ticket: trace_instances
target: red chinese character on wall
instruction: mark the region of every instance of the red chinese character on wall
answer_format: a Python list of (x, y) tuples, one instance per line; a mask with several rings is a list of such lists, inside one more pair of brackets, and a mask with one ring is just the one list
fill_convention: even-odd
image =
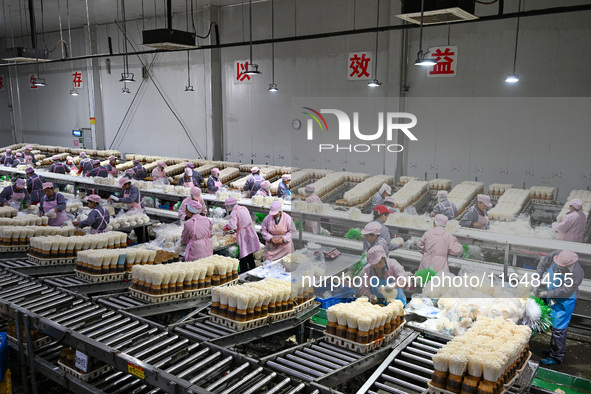
[(2, 75), (0, 75), (0, 90), (4, 90), (5, 85), (4, 84), (4, 76)]
[(370, 55), (366, 53), (355, 53), (350, 55), (349, 60), (349, 65), (350, 73), (349, 75), (350, 79), (365, 79), (370, 77), (370, 74), (368, 73), (368, 69), (371, 59)]
[(450, 48), (446, 48), (442, 52), (441, 49), (437, 49), (434, 53), (435, 60), (436, 64), (433, 66), (433, 70), (429, 74), (453, 74), (453, 70), (451, 69), (451, 65), (454, 60), (452, 57), (455, 53), (450, 50)]
[(429, 48), (430, 56), (436, 63), (432, 68), (428, 68), (427, 77), (454, 77), (456, 73), (457, 64), (458, 46), (444, 46), (442, 47), (437, 47)]
[(246, 81), (250, 81), (250, 79), (251, 79), (249, 75), (244, 72), (248, 70), (249, 61), (245, 61), (247, 62), (236, 62), (236, 81), (242, 82)]
[(80, 71), (76, 71), (72, 73), (73, 79), (73, 87), (76, 88), (81, 88), (82, 86), (82, 72)]
[(32, 89), (36, 89), (38, 88), (35, 84), (37, 80), (35, 74), (30, 74), (29, 83), (30, 81), (30, 88)]

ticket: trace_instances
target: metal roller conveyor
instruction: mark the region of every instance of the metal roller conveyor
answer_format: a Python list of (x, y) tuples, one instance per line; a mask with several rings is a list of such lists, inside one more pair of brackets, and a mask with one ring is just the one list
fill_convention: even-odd
[(208, 391), (212, 391), (217, 388), (219, 387), (228, 381), (229, 381), (246, 369), (250, 366), (248, 362), (242, 364), (225, 375), (220, 379), (214, 382), (205, 388)]
[(124, 349), (130, 346), (132, 346), (137, 339), (138, 338), (148, 337), (155, 334), (159, 331), (158, 328), (153, 328), (149, 330), (148, 330), (136, 337), (132, 337), (120, 343), (116, 346), (112, 346), (116, 349), (119, 350)]
[[(50, 299), (43, 301), (38, 302), (36, 305), (33, 305), (28, 308), (31, 312), (41, 314), (47, 314), (56, 313), (57, 309), (62, 306), (69, 305), (75, 302), (74, 297), (70, 295), (66, 294), (61, 294), (52, 299)], [(78, 299), (79, 303), (84, 301)]]
[(69, 316), (70, 314), (79, 312), (94, 305), (89, 302), (81, 300), (77, 300), (73, 302), (72, 307), (64, 311), (59, 312), (54, 314), (43, 315), (47, 318), (53, 321), (60, 318)]
[(92, 319), (97, 318), (101, 324), (107, 319), (111, 318), (111, 317), (115, 316), (115, 312), (110, 310), (105, 310), (100, 313), (96, 315), (86, 318), (75, 324), (71, 324), (70, 323), (69, 328), (76, 330), (85, 327), (90, 322), (95, 321)]
[(433, 369), (425, 368), (421, 366), (399, 359), (395, 359), (393, 364), (397, 364), (408, 369), (412, 370), (416, 372), (428, 374), (432, 374), (434, 370)]
[(419, 356), (422, 356), (428, 358), (433, 358), (431, 357), (435, 354), (434, 353), (420, 350), (421, 349), (417, 349), (411, 346), (408, 346), (406, 349), (407, 351), (415, 354)]
[(360, 359), (362, 356), (359, 354), (349, 350), (342, 348), (338, 346), (327, 343), (328, 342), (318, 342), (319, 346), (342, 354), (348, 357), (355, 359)]
[(173, 365), (166, 369), (165, 371), (169, 373), (174, 374), (183, 368), (188, 364), (200, 359), (206, 355), (210, 352), (210, 348), (204, 348), (198, 352), (189, 356), (189, 357), (185, 359), (179, 363)]
[(424, 391), (424, 387), (418, 386), (414, 384), (408, 382), (408, 381), (396, 378), (392, 376), (385, 374), (381, 376), (387, 381), (398, 385), (402, 387), (410, 389), (419, 393), (421, 393)]
[(308, 367), (317, 371), (321, 373), (328, 373), (332, 371), (333, 369), (324, 366), (313, 362), (303, 358), (299, 357), (296, 355), (289, 354), (284, 358), (291, 361)]
[(145, 350), (151, 346), (153, 346), (155, 342), (167, 336), (169, 332), (163, 331), (151, 336), (145, 340), (130, 348), (125, 351), (127, 354), (134, 355), (135, 357), (136, 352), (139, 352)]
[(131, 320), (129, 317), (124, 317), (120, 315), (117, 315), (102, 322), (97, 323), (89, 327), (86, 327), (80, 330), (80, 332), (90, 338), (92, 338), (100, 334), (104, 331), (108, 331), (115, 328), (127, 323)]
[(426, 358), (417, 356), (407, 352), (402, 351), (400, 355), (410, 359), (432, 366), (433, 364), (433, 362), (431, 358)]
[(117, 302), (112, 301), (104, 299), (99, 299), (99, 301), (98, 302), (110, 308), (118, 310), (120, 309), (124, 309), (125, 307), (125, 306)]
[[(388, 393), (397, 394), (408, 394), (408, 392), (407, 391), (403, 391), (395, 388), (378, 382), (377, 384), (376, 382), (376, 388), (377, 388), (384, 391)], [(374, 392), (372, 391), (372, 393), (376, 393)]]
[(249, 382), (253, 379), (258, 375), (263, 372), (263, 367), (259, 367), (254, 370), (245, 376), (233, 385), (220, 393), (221, 394), (230, 394), (239, 387), (249, 384)]
[(334, 351), (318, 345), (313, 345), (312, 344), (311, 349), (316, 350), (320, 352), (339, 359), (345, 361), (346, 363), (350, 363), (356, 360), (357, 359), (343, 354), (339, 352)]
[(394, 374), (401, 375), (405, 377), (409, 378), (413, 380), (419, 380), (423, 382), (425, 384), (430, 381), (430, 378), (424, 377), (412, 372), (408, 372), (408, 371), (390, 366), (389, 368), (388, 366), (388, 371)]
[(221, 352), (219, 351), (214, 353), (205, 359), (201, 361), (187, 369), (182, 372), (176, 374), (176, 376), (181, 377), (179, 378), (184, 378), (195, 371), (196, 371), (202, 368), (206, 365), (217, 360), (221, 357)]
[(210, 377), (205, 381), (211, 380), (213, 374), (221, 372), (222, 369), (226, 369), (232, 362), (234, 356), (228, 356), (217, 363), (213, 365), (198, 375), (188, 380), (193, 384), (195, 384), (208, 377)]
[(263, 387), (277, 376), (277, 373), (274, 372), (262, 379), (247, 390), (241, 394), (252, 394), (258, 392), (256, 391), (260, 389)]
[(33, 305), (38, 305), (38, 303), (48, 299), (53, 300), (61, 294), (58, 290), (48, 289), (46, 290), (41, 292), (41, 294), (36, 297), (32, 298), (29, 299), (23, 302), (19, 302), (19, 305), (24, 308), (27, 308)]
[(19, 298), (21, 295), (29, 293), (34, 291), (38, 289), (46, 289), (43, 285), (34, 282), (30, 284), (23, 286), (19, 284), (18, 289), (11, 289), (6, 291), (0, 292), (0, 298), (5, 299), (3, 300), (10, 301)]
[[(147, 356), (164, 348), (175, 342), (179, 338), (178, 335), (173, 335), (152, 346), (147, 348), (143, 350), (138, 350), (133, 348), (126, 351), (126, 353), (132, 355), (137, 358), (141, 359), (145, 356)], [(150, 342), (153, 339), (159, 339), (163, 336), (161, 335), (157, 335), (153, 338), (150, 338)], [(167, 334), (166, 331), (162, 333)]]
[[(95, 338), (96, 341), (105, 343), (104, 342), (105, 340), (111, 337), (117, 336), (121, 333), (131, 329), (139, 325), (141, 323), (138, 321), (129, 319), (130, 323), (113, 331), (110, 331), (101, 336)], [(86, 335), (89, 336), (90, 338), (90, 335)]]
[(309, 376), (318, 377), (323, 376), (324, 374), (313, 369), (285, 359), (279, 358), (277, 362), (289, 368), (291, 368), (304, 373)]
[(108, 312), (108, 310), (104, 308), (94, 308), (93, 310), (88, 313), (78, 317), (72, 318), (65, 320), (60, 323), (61, 324), (66, 327), (69, 327), (77, 324), (81, 322), (90, 320), (107, 312)]
[[(81, 316), (86, 316), (90, 313), (100, 308), (101, 306), (88, 303), (84, 305), (74, 312), (70, 311), (67, 311), (71, 313), (63, 315), (59, 317), (54, 317), (50, 319), (53, 321), (62, 324), (62, 323)], [(106, 309), (101, 309), (104, 310)]]
[(291, 379), (289, 378), (285, 378), (285, 379), (281, 381), (274, 387), (264, 393), (265, 394), (275, 394), (280, 392), (286, 386), (291, 382)]
[(121, 333), (117, 336), (107, 340), (101, 341), (104, 345), (109, 346), (115, 347), (115, 343), (116, 344), (129, 338), (134, 336), (139, 335), (144, 332), (149, 330), (150, 326), (147, 324), (143, 324), (131, 330), (124, 332), (126, 333)]
[(301, 351), (303, 352), (310, 355), (315, 357), (324, 359), (340, 366), (344, 366), (348, 364), (346, 361), (340, 360), (333, 357), (331, 355), (308, 348), (305, 348)]
[(339, 365), (331, 362), (311, 355), (306, 353), (306, 352), (297, 350), (294, 354), (299, 357), (303, 359), (308, 360), (319, 365), (322, 365), (329, 368), (333, 370), (339, 368)]
[(174, 331), (184, 336), (199, 342), (204, 342), (210, 339), (210, 338), (199, 335), (185, 329), (177, 327)]
[(301, 383), (300, 384), (289, 391), (285, 394), (296, 394), (300, 392), (306, 387), (305, 384)]

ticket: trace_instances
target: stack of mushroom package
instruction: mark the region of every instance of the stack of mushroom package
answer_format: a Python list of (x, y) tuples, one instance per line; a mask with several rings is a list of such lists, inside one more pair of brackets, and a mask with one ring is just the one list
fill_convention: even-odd
[(370, 303), (366, 297), (362, 297), (351, 303), (342, 303), (334, 305), (327, 309), (327, 317), (328, 321), (325, 333), (340, 338), (363, 345), (369, 344), (378, 341), (391, 334), (403, 324), (403, 306), (401, 301), (395, 300), (384, 307)]
[[(92, 275), (102, 275), (127, 272), (131, 272), (133, 265), (149, 265), (154, 264), (157, 252), (154, 250), (150, 250), (142, 248), (124, 248), (122, 249), (105, 249), (83, 250), (77, 253), (77, 264), (76, 271)], [(120, 256), (124, 256), (123, 260)]]
[(55, 235), (70, 236), (74, 235), (75, 229), (74, 227), (63, 227), (41, 226), (8, 226), (4, 227), (0, 227), (0, 246), (28, 245), (32, 237)]
[(238, 271), (239, 260), (228, 257), (214, 255), (194, 261), (168, 264), (144, 265), (135, 265), (131, 268), (132, 276), (132, 284), (131, 289), (152, 296), (162, 296), (171, 294), (186, 293), (187, 297), (194, 293), (201, 294), (200, 290), (208, 289), (212, 287), (234, 283), (238, 278)]
[(498, 319), (493, 319), (486, 317), (480, 317), (466, 333), (453, 339), (444, 346), (433, 356), (434, 371), (429, 386), (455, 393), (497, 394), (504, 390), (504, 385), (508, 386), (516, 375), (518, 375), (529, 358), (528, 345), (532, 333), (530, 327), (518, 325)]
[(30, 249), (29, 256), (42, 259), (67, 258), (75, 257), (80, 250), (95, 249), (107, 249), (122, 248), (127, 246), (127, 234), (115, 231), (111, 232), (81, 236), (68, 237), (64, 236), (49, 236), (35, 237), (30, 239)]
[(300, 286), (292, 286), (291, 282), (271, 278), (267, 278), (257, 282), (247, 283), (237, 286), (216, 288), (212, 289), (212, 304), (210, 313), (241, 323), (280, 315), (284, 317), (290, 317), (289, 312), (294, 312), (294, 305), (302, 304), (314, 298), (313, 289)]

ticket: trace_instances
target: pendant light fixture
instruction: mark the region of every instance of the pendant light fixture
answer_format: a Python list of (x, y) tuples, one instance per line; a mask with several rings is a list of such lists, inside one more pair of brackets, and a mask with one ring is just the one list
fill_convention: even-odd
[[(66, 0), (67, 19), (68, 21), (68, 45), (71, 58), (73, 56), (72, 52), (71, 27), (70, 23), (69, 6), (69, 0)], [(79, 94), (75, 86), (74, 79), (72, 82), (72, 88), (70, 91), (70, 95), (75, 96), (79, 96)], [(74, 74), (73, 67), (73, 61), (71, 61), (71, 69), (72, 75)], [(58, 1), (58, 9), (59, 7), (59, 0)]]
[(424, 6), (424, 0), (421, 0), (421, 9), (420, 28), (420, 32), (419, 51), (417, 55), (417, 58), (414, 65), (425, 66), (432, 66), (437, 63), (431, 58), (427, 56), (430, 54), (429, 50), (423, 53), (422, 46), (423, 28)]
[(134, 74), (129, 72), (129, 70), (127, 40), (126, 18), (125, 13), (125, 0), (121, 0), (122, 8), (123, 27), (125, 56), (124, 59), (124, 71), (121, 75), (119, 82), (124, 82), (123, 93), (129, 93), (129, 89), (127, 88), (126, 83), (135, 82), (134, 78)]
[(519, 80), (519, 76), (516, 72), (516, 62), (518, 47), (518, 41), (520, 21), (521, 5), (521, 0), (519, 0), (518, 7), (518, 14), (517, 19), (516, 34), (514, 54), (513, 73), (507, 76), (505, 80), (505, 82), (510, 83), (517, 83)]
[(130, 94), (130, 91), (128, 87), (127, 86), (127, 82), (124, 82), (124, 87), (122, 89), (122, 93), (125, 94)]
[[(187, 50), (187, 84), (185, 87), (185, 92), (193, 92), (194, 90), (193, 86), (191, 85), (190, 74), (190, 52), (191, 51)], [(189, 11), (188, 0), (186, 0), (186, 31), (189, 31)], [(193, 18), (192, 12), (191, 14), (191, 18)]]
[[(33, 86), (40, 87), (46, 87), (45, 79), (40, 77), (39, 64), (38, 54), (36, 50), (36, 78)], [(44, 14), (43, 1), (41, 1), (41, 9), (42, 27), (42, 31), (43, 41), (45, 45), (44, 30)], [(33, 3), (29, 1), (29, 12), (31, 16), (31, 23), (33, 27), (34, 21), (34, 16)], [(37, 48), (37, 38), (34, 33), (34, 48)]]
[(274, 76), (275, 67), (274, 64), (274, 11), (274, 0), (271, 0), (272, 22), (272, 82), (269, 86), (268, 91), (271, 92), (277, 92), (278, 90), (277, 84), (275, 83)]
[(382, 84), (377, 78), (378, 53), (378, 48), (379, 30), (377, 30), (379, 26), (379, 16), (380, 4), (380, 0), (377, 0), (377, 7), (376, 14), (377, 12), (376, 21), (376, 34), (375, 43), (374, 66), (374, 73), (372, 81), (368, 82), (368, 86), (371, 87), (378, 87), (382, 85)]
[(253, 50), (252, 41), (252, 0), (249, 0), (249, 21), (250, 39), (250, 43), (249, 47), (250, 51), (250, 56), (247, 70), (243, 73), (249, 75), (254, 75), (261, 74), (261, 73), (258, 69), (258, 65), (253, 63), (252, 48)]

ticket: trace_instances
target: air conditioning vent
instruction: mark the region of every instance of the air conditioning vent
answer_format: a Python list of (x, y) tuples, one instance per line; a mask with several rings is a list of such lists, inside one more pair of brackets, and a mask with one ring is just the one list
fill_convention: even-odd
[[(448, 23), (458, 22), (462, 21), (478, 19), (477, 17), (457, 7), (445, 9), (424, 12), (423, 21), (424, 25)], [(420, 11), (419, 13), (401, 14), (395, 16), (399, 18), (415, 24), (420, 24), (421, 15)]]
[(50, 60), (48, 57), (48, 51), (43, 49), (39, 49), (19, 47), (12, 47), (10, 48), (6, 48), (2, 60), (16, 62), (45, 62)]
[(143, 39), (143, 45), (159, 49), (169, 50), (188, 49), (196, 48), (198, 47), (195, 43), (195, 38), (193, 33), (170, 29), (155, 29), (157, 30), (142, 31)]

